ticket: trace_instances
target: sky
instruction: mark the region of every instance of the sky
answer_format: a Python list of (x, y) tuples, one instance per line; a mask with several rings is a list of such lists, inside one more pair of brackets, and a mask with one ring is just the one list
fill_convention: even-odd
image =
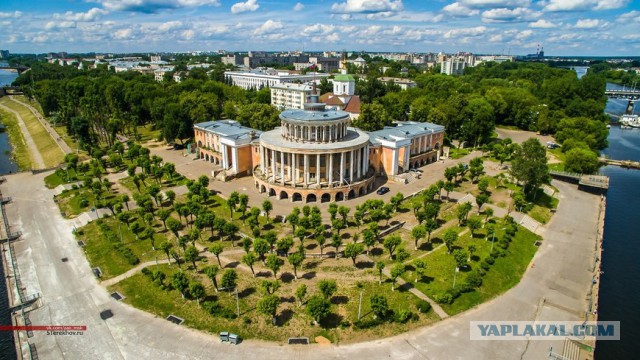
[(321, 50), (412, 52), (455, 52), (462, 51), (486, 54), (534, 54), (538, 45), (543, 47), (547, 56), (619, 56), (640, 55), (640, 0), (335, 0), (306, 1), (302, 0), (105, 0), (0, 0), (0, 49), (7, 49), (14, 53), (77, 52), (156, 52), (264, 50), (268, 51)]

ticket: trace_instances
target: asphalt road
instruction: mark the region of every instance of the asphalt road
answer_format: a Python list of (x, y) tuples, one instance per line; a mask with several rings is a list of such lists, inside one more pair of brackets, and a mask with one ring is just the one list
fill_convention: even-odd
[[(593, 258), (599, 197), (580, 192), (571, 184), (554, 183), (560, 190), (561, 201), (557, 212), (545, 233), (545, 240), (534, 259), (535, 266), (529, 269), (520, 283), (505, 294), (476, 308), (427, 327), (394, 337), (356, 344), (333, 346), (322, 345), (290, 346), (258, 341), (246, 341), (238, 346), (219, 343), (216, 337), (179, 326), (111, 299), (104, 288), (97, 283), (82, 252), (71, 233), (73, 222), (62, 218), (52, 198), (53, 191), (45, 189), (43, 182), (44, 174), (21, 173), (7, 176), (7, 182), (1, 185), (3, 195), (13, 196), (13, 202), (6, 207), (12, 229), (23, 231), (22, 239), (14, 245), (27, 294), (40, 292), (45, 305), (29, 314), (33, 325), (87, 325), (87, 331), (82, 336), (50, 336), (38, 331), (30, 341), (36, 345), (40, 359), (309, 359), (482, 359), (540, 359), (545, 357), (550, 342), (502, 341), (469, 341), (469, 320), (532, 320), (536, 319), (577, 320), (586, 307), (586, 296), (591, 280), (590, 268)], [(115, 316), (105, 321), (99, 317), (100, 312), (109, 308)], [(67, 256), (68, 262), (60, 261)]]

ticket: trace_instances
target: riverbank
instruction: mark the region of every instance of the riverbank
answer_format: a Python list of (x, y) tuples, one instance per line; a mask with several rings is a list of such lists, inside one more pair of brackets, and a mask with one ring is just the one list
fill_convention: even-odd
[(30, 170), (32, 167), (32, 163), (24, 136), (21, 130), (17, 118), (7, 111), (1, 108), (0, 109), (0, 123), (6, 126), (6, 130), (5, 131), (8, 137), (10, 152), (10, 157), (16, 164), (19, 171)]

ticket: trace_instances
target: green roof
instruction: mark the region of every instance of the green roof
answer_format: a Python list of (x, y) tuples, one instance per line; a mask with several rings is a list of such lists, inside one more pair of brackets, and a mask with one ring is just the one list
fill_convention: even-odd
[(335, 75), (334, 81), (344, 81), (346, 82), (355, 81), (354, 77), (352, 75), (348, 74), (341, 74), (336, 76)]

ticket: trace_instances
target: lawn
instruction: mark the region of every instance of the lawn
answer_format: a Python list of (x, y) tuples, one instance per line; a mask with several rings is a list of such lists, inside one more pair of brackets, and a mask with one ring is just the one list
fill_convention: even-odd
[(161, 135), (161, 131), (159, 130), (154, 130), (152, 129), (152, 125), (147, 125), (143, 126), (140, 126), (136, 127), (136, 133), (137, 131), (136, 140), (142, 143), (159, 139)]
[(84, 180), (84, 175), (76, 172), (74, 169), (69, 169), (68, 171), (63, 169), (58, 169), (53, 173), (45, 177), (44, 181), (46, 186), (51, 189), (63, 184), (72, 183)]
[[(369, 320), (373, 317), (370, 306), (370, 298), (372, 294), (384, 294), (391, 310), (408, 310), (417, 314), (416, 299), (412, 294), (402, 291), (391, 292), (389, 283), (378, 284), (373, 276), (367, 276), (360, 281), (338, 277), (338, 288), (331, 300), (331, 315), (318, 326), (314, 325), (304, 306), (301, 307), (295, 297), (295, 289), (302, 283), (308, 287), (307, 297), (317, 293), (317, 278), (313, 276), (307, 279), (293, 280), (291, 274), (285, 273), (277, 294), (281, 300), (277, 313), (277, 325), (273, 326), (268, 317), (256, 311), (256, 303), (263, 296), (260, 283), (267, 278), (261, 276), (256, 278), (239, 270), (238, 300), (237, 305), (240, 310), (240, 318), (234, 319), (211, 315), (193, 300), (185, 299), (175, 290), (164, 290), (152, 282), (149, 277), (139, 273), (114, 285), (109, 289), (118, 291), (126, 296), (125, 302), (164, 318), (170, 314), (186, 319), (184, 325), (213, 333), (228, 331), (239, 334), (245, 339), (252, 338), (283, 342), (289, 337), (306, 336), (312, 340), (320, 334), (335, 343), (352, 342), (394, 335), (435, 322), (439, 318), (432, 311), (418, 315), (418, 319), (404, 323), (387, 323), (365, 329), (355, 329), (352, 324), (357, 320), (360, 291), (362, 291), (362, 320)], [(205, 285), (207, 296), (205, 301), (215, 301), (230, 314), (236, 314), (236, 300), (235, 293), (215, 292), (209, 279), (199, 272), (194, 272), (190, 266), (188, 270), (183, 264), (183, 268), (190, 279), (196, 279)], [(165, 284), (169, 284), (172, 274), (179, 270), (175, 265), (150, 266), (150, 270), (158, 269), (168, 275)], [(355, 270), (346, 259), (338, 260), (332, 259), (324, 261), (338, 262)], [(312, 264), (305, 271), (312, 275), (316, 273), (312, 270), (318, 264)]]
[(556, 197), (549, 196), (541, 188), (537, 193), (535, 200), (532, 201), (533, 205), (529, 211), (528, 210), (528, 215), (540, 223), (545, 224), (549, 222), (553, 214), (552, 209), (556, 209), (558, 205), (559, 201)]
[[(68, 218), (72, 218), (82, 213), (94, 208), (96, 198), (92, 191), (88, 190), (83, 187), (79, 187), (78, 189), (66, 190), (54, 198), (64, 216)], [(111, 199), (118, 195), (114, 193), (105, 194), (104, 199)]]
[[(450, 315), (456, 314), (488, 300), (508, 290), (520, 281), (521, 277), (538, 248), (533, 245), (540, 237), (519, 226), (517, 232), (505, 253), (506, 257), (498, 257), (493, 265), (483, 278), (483, 285), (474, 291), (462, 294), (451, 304), (442, 304), (443, 309)], [(415, 272), (409, 271), (402, 277), (407, 281), (411, 282), (421, 291), (433, 298), (452, 288), (456, 266), (453, 256), (447, 253), (446, 246), (441, 246), (424, 258), (428, 264), (422, 281), (415, 283)], [(491, 250), (491, 239), (485, 240), (485, 233), (482, 229), (477, 231), (473, 239), (469, 232), (460, 237), (454, 244), (454, 248), (468, 249), (469, 245), (474, 245), (477, 249), (467, 268), (461, 270), (455, 274), (457, 287), (464, 283), (470, 271), (479, 267), (480, 261), (489, 255)], [(498, 241), (503, 235), (504, 231), (497, 231), (494, 249), (499, 249)], [(501, 221), (496, 224), (496, 228), (503, 226)]]
[[(122, 244), (127, 248), (139, 259), (140, 263), (148, 261), (165, 259), (167, 257), (162, 251), (153, 251), (150, 239), (138, 240), (128, 227), (123, 225), (119, 226), (119, 222), (112, 217), (107, 217), (90, 223), (79, 229), (76, 235), (78, 240), (82, 240), (85, 244), (84, 250), (91, 267), (100, 267), (102, 274), (102, 279), (107, 279), (121, 274), (136, 266), (129, 263), (123, 254), (114, 248), (114, 241), (109, 239), (99, 227), (99, 221), (101, 221), (108, 226), (116, 237), (117, 242), (122, 235)], [(156, 233), (154, 236), (155, 243), (158, 244), (166, 238), (163, 234)]]
[(11, 147), (11, 154), (18, 167), (19, 170), (31, 170), (32, 164), (28, 148), (23, 135), (21, 131), (17, 120), (13, 113), (9, 113), (0, 108), (0, 123), (5, 125)]
[(459, 159), (469, 154), (470, 154), (471, 150), (466, 148), (461, 149), (452, 147), (449, 151), (449, 158), (452, 159)]
[(30, 110), (26, 107), (8, 99), (9, 98), (2, 98), (0, 102), (1, 103), (19, 113), (23, 120), (26, 126), (28, 131), (33, 139), (35, 144), (43, 159), (45, 167), (49, 168), (59, 165), (63, 160), (64, 154), (54, 139)]

